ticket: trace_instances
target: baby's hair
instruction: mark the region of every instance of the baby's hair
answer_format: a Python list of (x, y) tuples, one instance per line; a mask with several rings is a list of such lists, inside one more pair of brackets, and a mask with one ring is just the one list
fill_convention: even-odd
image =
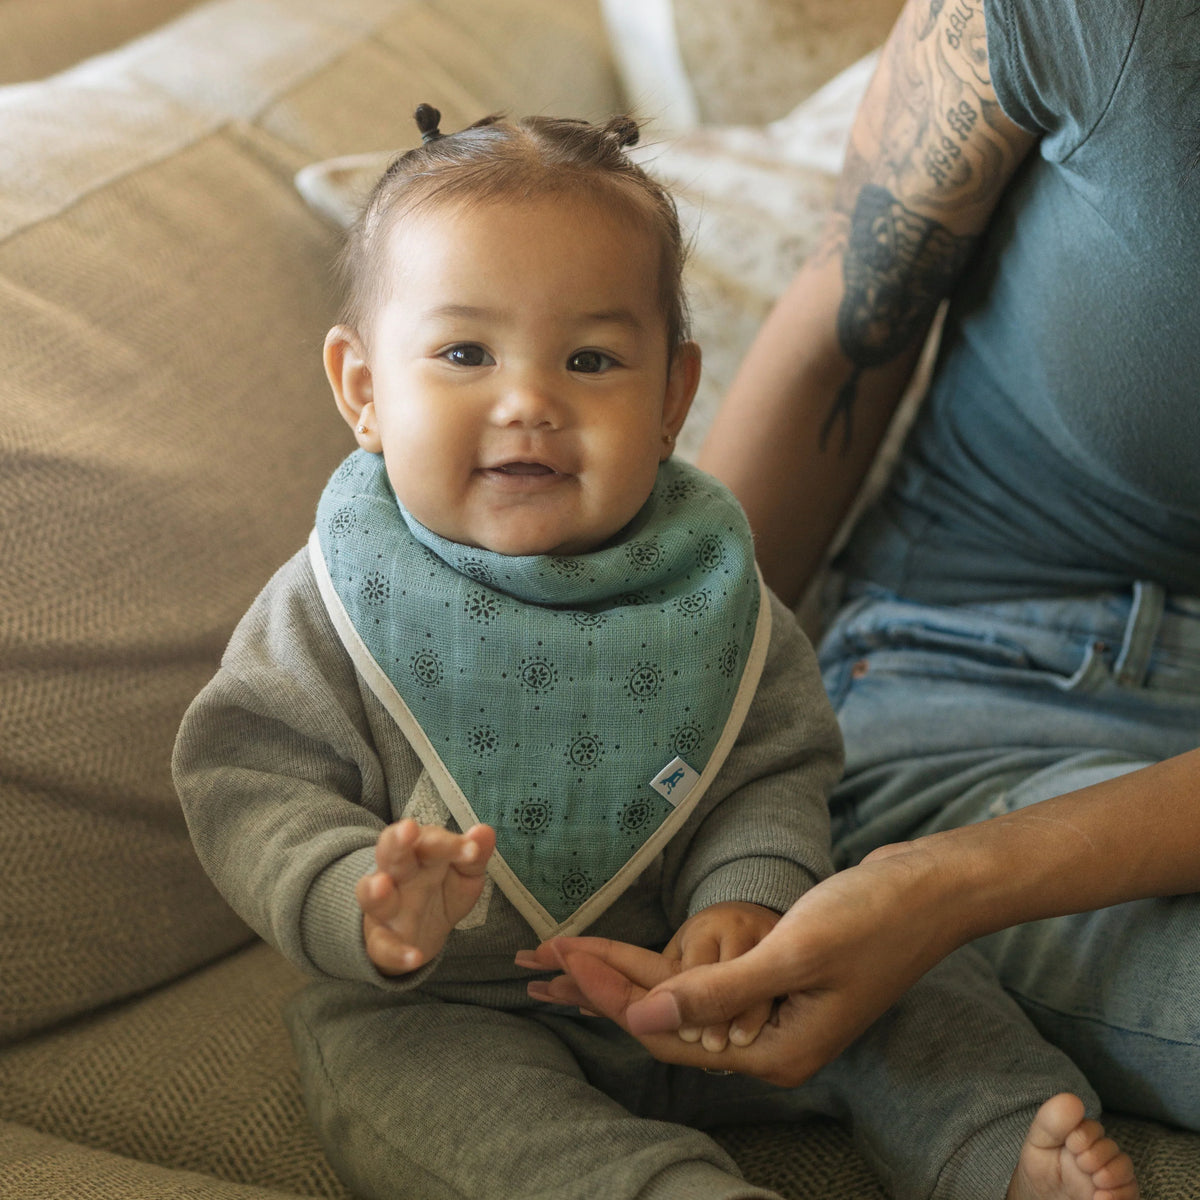
[(540, 198), (555, 195), (575, 195), (618, 207), (632, 223), (649, 233), (660, 248), (660, 293), (671, 349), (689, 337), (682, 273), (686, 252), (673, 197), (623, 151), (639, 140), (638, 122), (627, 116), (617, 116), (602, 125), (574, 119), (531, 116), (512, 122), (495, 113), (454, 134), (441, 134), (439, 110), (423, 103), (413, 114), (423, 143), (395, 158), (373, 188), (349, 233), (337, 265), (344, 298), (340, 320), (367, 339), (369, 319), (385, 297), (383, 244), (395, 222), (442, 203), (468, 205), (491, 200)]

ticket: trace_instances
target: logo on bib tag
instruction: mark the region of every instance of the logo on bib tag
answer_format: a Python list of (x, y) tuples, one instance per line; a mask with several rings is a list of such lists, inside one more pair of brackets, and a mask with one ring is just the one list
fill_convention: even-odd
[(650, 786), (674, 806), (678, 806), (687, 796), (700, 778), (699, 774), (680, 757), (676, 757), (663, 768), (650, 782)]

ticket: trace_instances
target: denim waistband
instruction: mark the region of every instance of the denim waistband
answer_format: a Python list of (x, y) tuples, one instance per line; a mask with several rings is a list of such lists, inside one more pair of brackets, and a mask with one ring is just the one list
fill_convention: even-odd
[(1155, 667), (1169, 664), (1171, 675), (1194, 670), (1200, 688), (1200, 597), (1171, 595), (1156, 583), (1141, 580), (1127, 593), (1114, 592), (1082, 597), (1045, 597), (945, 606), (916, 603), (870, 587), (859, 591), (830, 628), (825, 646), (853, 653), (886, 646), (897, 648), (909, 644), (927, 644), (931, 639), (943, 648), (983, 651), (995, 656), (1035, 662), (1046, 668), (1071, 675), (1085, 656), (1102, 655), (1111, 665), (1112, 678), (1125, 687), (1141, 687)]

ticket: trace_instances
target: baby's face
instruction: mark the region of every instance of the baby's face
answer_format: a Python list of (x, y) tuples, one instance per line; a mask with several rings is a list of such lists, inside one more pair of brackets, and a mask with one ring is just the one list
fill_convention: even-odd
[(576, 554), (596, 548), (620, 530), (643, 505), (691, 402), (700, 368), (694, 346), (670, 354), (659, 292), (657, 248), (648, 234), (584, 199), (561, 197), (436, 208), (397, 225), (388, 241), (390, 287), (371, 327), (362, 446), (382, 451), (390, 480), (401, 503), (423, 524), (447, 539), (509, 555)]

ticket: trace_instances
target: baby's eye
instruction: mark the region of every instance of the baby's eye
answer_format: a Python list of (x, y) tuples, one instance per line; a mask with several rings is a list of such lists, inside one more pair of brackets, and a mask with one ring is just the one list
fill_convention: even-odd
[(594, 350), (582, 350), (573, 354), (568, 361), (568, 369), (575, 372), (584, 373), (600, 373), (616, 365), (616, 361), (610, 356), (602, 352)]
[(455, 365), (465, 367), (478, 367), (486, 365), (494, 365), (494, 361), (487, 351), (477, 344), (459, 344), (450, 347), (442, 353), (443, 357)]

